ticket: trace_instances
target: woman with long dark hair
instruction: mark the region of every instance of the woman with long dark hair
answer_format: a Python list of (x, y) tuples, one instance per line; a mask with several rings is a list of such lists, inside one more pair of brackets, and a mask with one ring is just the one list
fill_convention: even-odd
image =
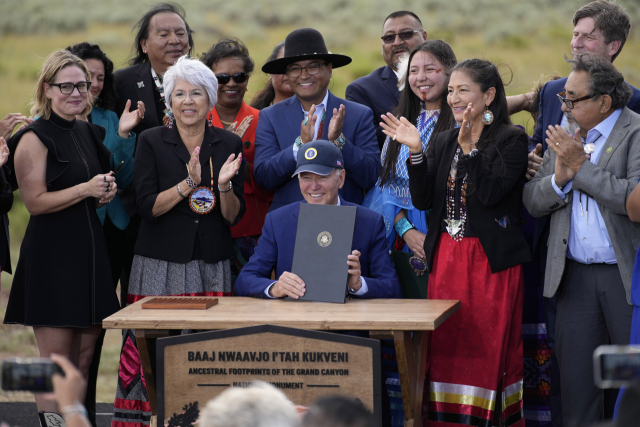
[[(258, 110), (261, 110), (293, 96), (293, 92), (288, 82), (288, 78), (286, 74), (271, 74), (263, 89), (256, 93), (251, 101), (250, 106)], [(276, 45), (271, 54), (266, 61), (267, 62), (284, 57), (284, 41)]]
[[(403, 87), (400, 101), (395, 113), (399, 117), (404, 117), (415, 126), (420, 136), (421, 150), (426, 151), (430, 140), (433, 136), (445, 130), (451, 129), (455, 124), (452, 112), (447, 103), (446, 89), (449, 71), (457, 64), (456, 56), (450, 46), (442, 40), (429, 40), (416, 47), (409, 56), (406, 67), (407, 71), (401, 80)], [(411, 259), (416, 275), (422, 275), (426, 270), (425, 256), (423, 246), (427, 230), (426, 210), (414, 209), (409, 190), (409, 178), (405, 164), (409, 156), (409, 148), (391, 137), (387, 137), (381, 153), (382, 167), (380, 177), (365, 199), (362, 205), (379, 213), (384, 217), (390, 249), (395, 249), (414, 253), (418, 259)]]
[(410, 180), (409, 185), (414, 207), (430, 211), (429, 225), (424, 247), (429, 273), (428, 299), (459, 299), (462, 305), (459, 314), (432, 333), (430, 368), (430, 422), (435, 426), (456, 423), (467, 425), (489, 424), (494, 418), (501, 417), (505, 426), (524, 426), (522, 407), (523, 380), (522, 322), (523, 283), (522, 264), (531, 260), (528, 246), (520, 229), (522, 221), (522, 194), (527, 164), (527, 135), (510, 122), (504, 87), (498, 68), (487, 60), (467, 59), (453, 68), (448, 87), (448, 103), (461, 127), (442, 132), (432, 140), (425, 159), (418, 130), (405, 118), (386, 117), (383, 126), (385, 134), (408, 146), (411, 153), (407, 166)]

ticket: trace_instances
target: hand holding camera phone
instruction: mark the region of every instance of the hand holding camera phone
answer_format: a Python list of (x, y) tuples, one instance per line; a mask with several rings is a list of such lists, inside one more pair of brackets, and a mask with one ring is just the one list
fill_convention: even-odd
[(52, 374), (58, 373), (64, 376), (65, 374), (58, 364), (48, 358), (8, 358), (3, 361), (0, 369), (2, 374), (2, 379), (1, 383), (3, 391), (28, 391), (36, 393), (49, 392), (53, 392)]

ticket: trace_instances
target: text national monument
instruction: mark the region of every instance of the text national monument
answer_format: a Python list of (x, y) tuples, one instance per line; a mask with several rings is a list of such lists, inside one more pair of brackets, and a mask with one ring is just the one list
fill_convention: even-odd
[(158, 420), (164, 420), (165, 425), (171, 417), (194, 411), (229, 387), (247, 387), (257, 380), (267, 382), (284, 392), (294, 404), (308, 406), (321, 396), (339, 394), (358, 399), (380, 419), (381, 393), (380, 368), (380, 342), (375, 340), (334, 333), (320, 332), (268, 325), (258, 326), (159, 339), (157, 343), (157, 375), (158, 379), (157, 398)]

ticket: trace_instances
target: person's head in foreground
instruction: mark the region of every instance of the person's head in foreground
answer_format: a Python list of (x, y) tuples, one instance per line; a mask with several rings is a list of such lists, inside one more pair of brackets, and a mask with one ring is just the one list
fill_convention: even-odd
[(298, 151), (297, 168), (293, 175), (298, 177), (301, 192), (306, 202), (312, 204), (336, 205), (338, 201), (338, 194), (345, 181), (344, 163), (341, 151), (333, 143), (323, 140), (316, 140), (303, 145)]
[(200, 413), (198, 427), (297, 427), (299, 423), (299, 418), (294, 406), (281, 391), (266, 383), (257, 381), (247, 388), (229, 388), (217, 397), (209, 401), (205, 407)]
[(320, 399), (311, 405), (305, 415), (302, 422), (302, 427), (370, 427), (374, 426), (372, 414), (363, 406), (361, 402), (342, 396), (328, 396)]

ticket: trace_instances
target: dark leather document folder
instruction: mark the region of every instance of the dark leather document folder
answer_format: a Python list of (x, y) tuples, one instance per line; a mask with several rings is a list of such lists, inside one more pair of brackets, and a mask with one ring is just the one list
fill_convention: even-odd
[(297, 275), (306, 283), (306, 294), (299, 300), (344, 303), (347, 288), (348, 270), (347, 257), (351, 252), (357, 207), (351, 206), (341, 206), (317, 205), (302, 203), (300, 207), (293, 261), (292, 266), (292, 272)]

